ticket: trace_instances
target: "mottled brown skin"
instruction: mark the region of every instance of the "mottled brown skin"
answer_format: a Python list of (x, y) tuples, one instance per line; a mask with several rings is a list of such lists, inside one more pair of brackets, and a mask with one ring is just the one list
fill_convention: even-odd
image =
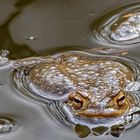
[[(75, 88), (68, 93), (68, 98), (65, 103), (68, 107), (69, 106), (74, 115), (79, 117), (94, 118), (105, 118), (118, 117), (126, 113), (133, 105), (133, 98), (128, 94), (123, 91), (124, 87), (130, 82), (134, 80), (133, 73), (130, 68), (125, 65), (113, 60), (106, 59), (96, 59), (89, 57), (73, 54), (68, 54), (66, 55), (62, 55), (53, 59), (52, 63), (45, 63), (41, 64), (34, 68), (30, 72), (30, 77), (29, 77), (34, 85), (42, 90), (47, 94), (47, 91), (55, 91), (55, 83), (58, 89), (57, 83), (62, 81), (55, 79), (54, 86), (52, 80), (52, 86), (48, 79), (48, 75), (50, 75), (51, 71), (45, 71), (45, 69), (49, 70), (52, 66), (57, 74), (61, 74), (63, 80), (63, 76), (67, 77), (73, 84)], [(61, 87), (63, 91), (63, 85), (61, 82)], [(60, 94), (55, 92), (52, 94)], [(53, 77), (56, 75), (53, 73)]]
[[(73, 93), (69, 95), (68, 104), (73, 110), (75, 115), (80, 117), (95, 118), (105, 118), (118, 117), (122, 115), (128, 111), (133, 105), (133, 99), (130, 95), (126, 95), (125, 93), (121, 91), (114, 97), (112, 97), (106, 105), (107, 106), (102, 107), (102, 108), (97, 106), (96, 103), (91, 101), (92, 95), (88, 94), (90, 95), (88, 97), (84, 96), (83, 96), (82, 92), (78, 92), (78, 91), (75, 93)], [(113, 111), (109, 111), (109, 109), (113, 109)], [(94, 111), (94, 112), (92, 111), (93, 109)]]

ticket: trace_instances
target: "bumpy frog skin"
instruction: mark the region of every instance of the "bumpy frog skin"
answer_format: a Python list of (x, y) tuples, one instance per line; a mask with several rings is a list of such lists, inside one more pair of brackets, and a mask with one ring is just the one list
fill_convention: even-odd
[[(107, 126), (106, 119), (110, 123), (112, 120), (121, 118), (126, 115), (130, 113), (130, 111), (135, 105), (134, 97), (125, 90), (128, 85), (136, 80), (136, 74), (134, 75), (135, 70), (125, 63), (124, 59), (120, 57), (112, 57), (106, 56), (92, 55), (87, 53), (67, 52), (41, 59), (36, 63), (30, 61), (28, 65), (28, 59), (22, 60), (17, 60), (16, 65), (21, 64), (19, 68), (15, 70), (14, 75), (14, 80), (18, 88), (23, 91), (29, 94), (38, 100), (39, 97), (43, 101), (55, 103), (61, 112), (58, 116), (60, 118), (65, 116), (70, 119), (69, 123), (76, 124), (82, 124), (89, 123), (93, 126), (96, 124), (100, 125), (106, 124)], [(58, 110), (54, 106), (53, 112), (57, 115)], [(19, 81), (23, 83), (23, 88), (18, 86)], [(64, 114), (61, 117), (60, 114)]]
[(68, 55), (59, 57), (60, 60), (55, 61), (52, 63), (42, 63), (32, 68), (29, 73), (29, 78), (32, 83), (34, 87), (44, 91), (44, 93), (51, 92), (54, 94), (58, 94), (60, 95), (65, 94), (69, 94), (67, 103), (66, 104), (70, 106), (75, 115), (85, 117), (95, 117), (99, 118), (106, 117), (116, 117), (121, 115), (127, 111), (133, 104), (133, 99), (131, 99), (131, 96), (125, 94), (123, 90), (124, 88), (129, 82), (134, 80), (133, 73), (129, 68), (122, 64), (114, 61), (108, 60), (94, 60), (78, 56), (79, 55)]

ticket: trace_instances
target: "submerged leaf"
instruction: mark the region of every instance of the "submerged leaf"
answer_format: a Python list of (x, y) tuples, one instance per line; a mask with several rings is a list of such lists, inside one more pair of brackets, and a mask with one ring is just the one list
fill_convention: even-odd
[(126, 128), (122, 125), (114, 125), (111, 127), (111, 131), (110, 134), (115, 137), (119, 137), (123, 132), (125, 129)]
[(80, 138), (84, 138), (88, 136), (91, 132), (90, 128), (88, 126), (77, 124), (75, 127), (75, 131)]
[(93, 134), (97, 135), (101, 135), (105, 133), (109, 130), (109, 128), (104, 126), (100, 126), (92, 129), (93, 133)]

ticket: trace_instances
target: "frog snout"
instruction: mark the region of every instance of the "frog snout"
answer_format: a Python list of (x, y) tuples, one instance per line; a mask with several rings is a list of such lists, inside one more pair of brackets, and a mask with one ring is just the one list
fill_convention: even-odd
[(102, 110), (100, 109), (106, 108), (107, 104), (108, 103), (100, 102), (92, 102), (94, 103), (90, 104), (89, 108), (93, 108), (94, 110), (94, 108), (98, 109)]

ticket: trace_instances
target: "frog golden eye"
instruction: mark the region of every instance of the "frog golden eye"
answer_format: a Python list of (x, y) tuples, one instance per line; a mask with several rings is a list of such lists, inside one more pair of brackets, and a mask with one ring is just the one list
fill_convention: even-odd
[(83, 101), (82, 97), (78, 96), (75, 96), (72, 101), (72, 107), (77, 110), (81, 108), (83, 105)]
[(125, 102), (125, 98), (126, 98), (124, 93), (123, 92), (119, 92), (117, 96), (116, 101), (119, 106), (122, 106)]

